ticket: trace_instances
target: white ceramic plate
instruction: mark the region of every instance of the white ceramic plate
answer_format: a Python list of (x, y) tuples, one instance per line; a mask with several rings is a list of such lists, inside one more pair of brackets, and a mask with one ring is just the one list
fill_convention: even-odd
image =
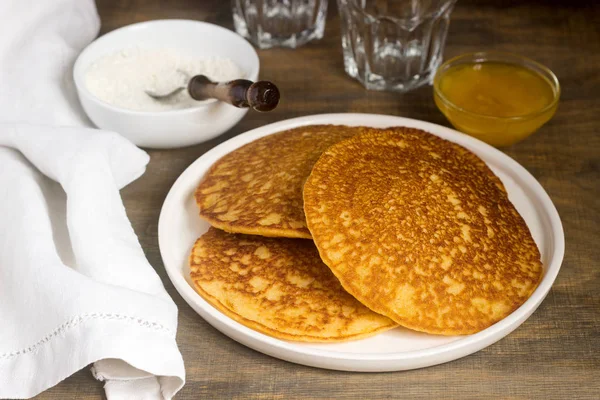
[[(368, 114), (324, 114), (286, 120), (255, 129), (233, 138), (212, 149), (190, 165), (176, 181), (165, 200), (159, 219), (159, 246), (166, 270), (175, 287), (188, 304), (211, 325), (233, 339), (253, 349), (278, 358), (305, 365), (339, 370), (372, 372), (405, 370), (435, 365), (464, 357), (496, 342), (514, 330), (533, 313), (548, 293), (559, 271), (564, 253), (564, 233), (558, 213), (547, 194), (534, 177), (515, 161), (500, 151), (478, 140), (448, 128), (426, 122), (398, 117)], [(195, 292), (189, 278), (188, 256), (196, 239), (210, 227), (200, 219), (193, 195), (196, 186), (210, 166), (224, 155), (258, 138), (283, 130), (311, 124), (338, 124), (371, 126), (375, 127), (404, 126), (419, 128), (466, 147), (482, 158), (503, 182), (511, 200), (525, 220), (540, 250), (544, 267), (543, 279), (533, 295), (519, 308), (503, 320), (483, 331), (473, 335), (448, 337), (425, 334), (402, 328), (397, 328), (368, 339), (338, 344), (308, 344), (284, 341), (261, 334), (234, 321), (214, 308)]]

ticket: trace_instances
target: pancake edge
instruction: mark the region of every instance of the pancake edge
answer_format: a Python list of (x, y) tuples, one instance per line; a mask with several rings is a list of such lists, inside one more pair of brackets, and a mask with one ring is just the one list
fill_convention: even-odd
[(267, 227), (259, 229), (228, 224), (224, 222), (206, 216), (201, 213), (199, 215), (201, 219), (207, 222), (214, 227), (230, 233), (234, 233), (267, 237), (276, 238), (308, 239), (313, 239), (310, 233), (292, 229), (274, 228), (269, 228)]

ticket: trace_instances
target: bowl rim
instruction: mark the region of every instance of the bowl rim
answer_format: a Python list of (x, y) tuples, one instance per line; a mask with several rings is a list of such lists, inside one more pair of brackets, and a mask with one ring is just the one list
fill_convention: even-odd
[[(78, 93), (84, 93), (86, 97), (98, 105), (119, 113), (138, 116), (177, 115), (184, 115), (191, 114), (218, 102), (218, 99), (207, 99), (198, 104), (193, 107), (169, 110), (153, 111), (132, 110), (113, 105), (102, 100), (90, 92), (83, 81), (85, 73), (82, 69), (81, 60), (85, 54), (87, 54), (94, 45), (100, 41), (111, 40), (113, 36), (117, 36), (123, 32), (151, 25), (172, 24), (170, 23), (197, 25), (203, 25), (213, 29), (226, 32), (232, 35), (250, 49), (255, 61), (253, 66), (247, 75), (246, 79), (253, 79), (254, 74), (258, 78), (260, 67), (260, 60), (258, 54), (254, 48), (245, 38), (233, 31), (222, 26), (202, 21), (187, 19), (177, 19), (159, 19), (139, 22), (130, 24), (117, 28), (98, 37), (88, 44), (78, 55), (73, 65), (72, 72), (72, 78)], [(80, 71), (81, 79), (77, 78)]]
[[(453, 109), (473, 117), (504, 121), (519, 121), (531, 119), (543, 114), (557, 105), (561, 94), (561, 87), (558, 79), (554, 73), (547, 67), (531, 58), (510, 52), (492, 50), (467, 53), (453, 57), (440, 65), (435, 74), (433, 81), (434, 94), (447, 106)], [(460, 107), (445, 97), (439, 87), (441, 78), (444, 74), (444, 72), (459, 61), (470, 60), (477, 62), (501, 61), (522, 66), (536, 73), (541, 74), (529, 66), (534, 66), (547, 76), (549, 82), (552, 87), (554, 94), (552, 101), (547, 105), (540, 109), (523, 115), (503, 117), (473, 112)]]

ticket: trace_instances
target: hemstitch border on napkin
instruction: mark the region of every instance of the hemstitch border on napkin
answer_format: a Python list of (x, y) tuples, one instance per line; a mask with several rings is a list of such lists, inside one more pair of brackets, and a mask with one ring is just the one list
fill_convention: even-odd
[(0, 354), (0, 359), (7, 359), (12, 358), (35, 351), (35, 349), (51, 340), (66, 330), (73, 328), (90, 319), (117, 320), (122, 320), (135, 323), (143, 327), (162, 332), (175, 339), (176, 334), (170, 329), (159, 323), (145, 320), (144, 319), (121, 314), (107, 313), (87, 313), (73, 317), (58, 327), (52, 332), (34, 344), (24, 349), (14, 352)]

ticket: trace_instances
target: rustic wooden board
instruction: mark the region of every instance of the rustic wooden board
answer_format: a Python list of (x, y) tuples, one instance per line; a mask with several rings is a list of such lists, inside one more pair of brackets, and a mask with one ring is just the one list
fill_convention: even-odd
[[(496, 49), (525, 54), (549, 66), (559, 77), (563, 90), (558, 113), (538, 134), (504, 151), (533, 173), (553, 199), (563, 220), (567, 241), (565, 261), (554, 287), (536, 313), (510, 336), (476, 354), (444, 365), (408, 372), (372, 374), (334, 372), (295, 365), (263, 355), (238, 344), (209, 326), (179, 296), (166, 276), (158, 250), (157, 223), (161, 205), (173, 181), (192, 161), (217, 144), (244, 131), (272, 122), (293, 117), (326, 112), (366, 112), (399, 115), (448, 125), (433, 103), (430, 86), (405, 95), (366, 91), (343, 72), (337, 13), (334, 0), (330, 7), (325, 39), (296, 50), (275, 49), (259, 51), (262, 67), (260, 77), (278, 82), (283, 97), (279, 109), (269, 114), (249, 113), (241, 123), (223, 136), (204, 144), (180, 150), (149, 152), (152, 158), (146, 173), (122, 192), (128, 213), (148, 258), (155, 267), (179, 308), (178, 342), (187, 368), (187, 383), (176, 399), (338, 399), (441, 398), (472, 399), (494, 398), (509, 399), (600, 399), (600, 204), (600, 11), (600, 6), (583, 0), (560, 1), (542, 0), (492, 0), (484, 2), (460, 0), (454, 11), (447, 44), (446, 57), (479, 50)], [(134, 22), (164, 18), (186, 18), (209, 21), (232, 29), (230, 2), (222, 0), (127, 0), (97, 0), (103, 23), (102, 33)], [(93, 379), (87, 368), (40, 395), (37, 399), (104, 399), (102, 384)]]

